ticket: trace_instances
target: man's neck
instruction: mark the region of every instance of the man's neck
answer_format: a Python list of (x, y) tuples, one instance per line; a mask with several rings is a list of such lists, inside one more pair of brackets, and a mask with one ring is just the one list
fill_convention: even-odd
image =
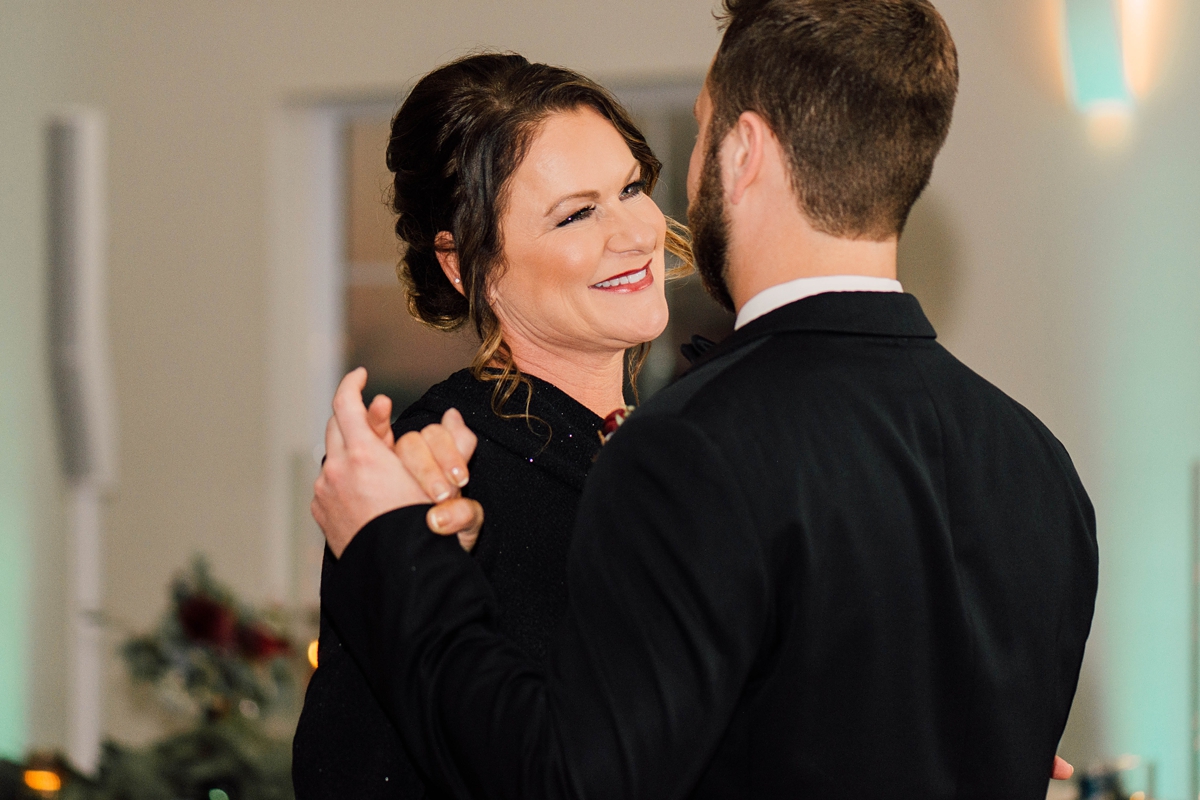
[(814, 230), (805, 220), (798, 224), (764, 225), (747, 236), (731, 238), (729, 255), (728, 286), (736, 308), (740, 310), (749, 300), (764, 290), (799, 278), (850, 275), (897, 279), (897, 239), (878, 241), (840, 238)]

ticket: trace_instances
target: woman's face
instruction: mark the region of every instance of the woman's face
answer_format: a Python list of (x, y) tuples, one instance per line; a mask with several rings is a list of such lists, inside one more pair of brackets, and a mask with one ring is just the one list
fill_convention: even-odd
[(590, 108), (551, 115), (543, 124), (525, 158), (512, 176), (506, 212), (501, 220), (505, 266), (492, 289), (492, 302), (510, 347), (521, 341), (556, 352), (612, 353), (653, 339), (664, 330), (669, 316), (664, 291), (664, 243), (666, 227), (663, 214), (645, 190), (641, 168), (616, 128)]

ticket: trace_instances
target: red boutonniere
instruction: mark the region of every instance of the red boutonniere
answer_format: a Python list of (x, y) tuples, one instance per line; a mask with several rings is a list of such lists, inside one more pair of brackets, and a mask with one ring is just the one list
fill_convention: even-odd
[(600, 431), (598, 432), (602, 445), (608, 442), (634, 409), (633, 405), (628, 405), (615, 410), (605, 417)]

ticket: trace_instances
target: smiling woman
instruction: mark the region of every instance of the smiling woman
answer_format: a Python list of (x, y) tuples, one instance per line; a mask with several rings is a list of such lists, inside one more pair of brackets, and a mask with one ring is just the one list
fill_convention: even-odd
[[(621, 392), (622, 353), (657, 337), (667, 325), (667, 308), (664, 290), (666, 221), (662, 213), (646, 193), (645, 166), (638, 163), (614, 125), (589, 108), (548, 117), (513, 176), (502, 226), (505, 264), (496, 277), (491, 296), (506, 348), (523, 371), (551, 380), (601, 416), (624, 403)], [(442, 264), (458, 278), (458, 263), (452, 254), (442, 254)], [(595, 377), (608, 376), (602, 385)]]
[[(582, 76), (510, 55), (483, 55), (465, 59), (437, 70), (419, 82), (394, 119), (387, 154), (389, 168), (395, 173), (393, 204), (397, 236), (408, 245), (401, 269), (414, 317), (446, 331), (471, 323), (482, 343), (471, 367), (476, 378), (496, 382), (495, 407), (499, 410), (523, 382), (524, 373), (556, 377), (556, 383), (595, 411), (620, 399), (620, 390), (592, 399), (596, 387), (577, 387), (590, 402), (560, 383), (603, 373), (607, 385), (623, 369), (620, 354), (630, 350), (629, 368), (636, 373), (647, 342), (665, 327), (665, 304), (660, 303), (661, 319), (637, 323), (659, 327), (648, 336), (639, 331), (614, 332), (640, 309), (600, 308), (584, 302), (577, 281), (587, 288), (631, 269), (628, 259), (648, 255), (646, 232), (626, 228), (658, 223), (651, 250), (667, 248), (690, 264), (688, 244), (649, 198), (661, 166), (628, 115), (607, 91)], [(580, 364), (568, 332), (585, 323), (562, 314), (580, 313), (591, 325), (611, 331), (602, 339), (607, 361)], [(659, 257), (656, 295), (663, 295), (663, 259)], [(595, 355), (599, 341), (588, 341), (584, 351)], [(616, 262), (624, 267), (599, 274)]]
[[(472, 554), (491, 583), (504, 629), (520, 648), (540, 659), (566, 605), (566, 556), (580, 491), (599, 447), (604, 415), (625, 405), (622, 386), (627, 372), (636, 373), (647, 346), (667, 326), (666, 250), (690, 266), (690, 251), (682, 228), (665, 218), (651, 196), (661, 165), (624, 109), (598, 84), (567, 70), (531, 63), (518, 55), (483, 54), (445, 65), (419, 81), (392, 121), (386, 161), (394, 176), (392, 201), (396, 233), (405, 248), (399, 271), (412, 317), (446, 332), (470, 325), (480, 340), (472, 365), (435, 386), (400, 415), (391, 434), (403, 444), (456, 407), (479, 438), (468, 486), (461, 490), (483, 504), (488, 516)], [(294, 782), (298, 798), (424, 797), (426, 793), (364, 677), (323, 614), (317, 661), (294, 744)], [(391, 413), (390, 402), (374, 405), (378, 420)], [(326, 553), (325, 570), (337, 568), (332, 553)], [(447, 485), (434, 492), (439, 497), (459, 490)]]

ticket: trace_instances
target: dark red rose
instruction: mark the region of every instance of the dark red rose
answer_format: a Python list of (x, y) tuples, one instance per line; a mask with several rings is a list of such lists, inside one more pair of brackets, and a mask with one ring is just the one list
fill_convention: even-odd
[(634, 406), (627, 406), (625, 407), (616, 409), (604, 418), (601, 429), (600, 436), (602, 443), (606, 443), (624, 422), (630, 413), (634, 410)]
[(235, 644), (237, 622), (234, 610), (204, 595), (193, 595), (185, 600), (179, 607), (179, 620), (186, 636), (194, 642), (224, 648), (230, 648)]
[(247, 625), (238, 627), (237, 634), (238, 644), (243, 655), (252, 660), (261, 660), (288, 653), (291, 646), (287, 639), (276, 635), (263, 625)]

